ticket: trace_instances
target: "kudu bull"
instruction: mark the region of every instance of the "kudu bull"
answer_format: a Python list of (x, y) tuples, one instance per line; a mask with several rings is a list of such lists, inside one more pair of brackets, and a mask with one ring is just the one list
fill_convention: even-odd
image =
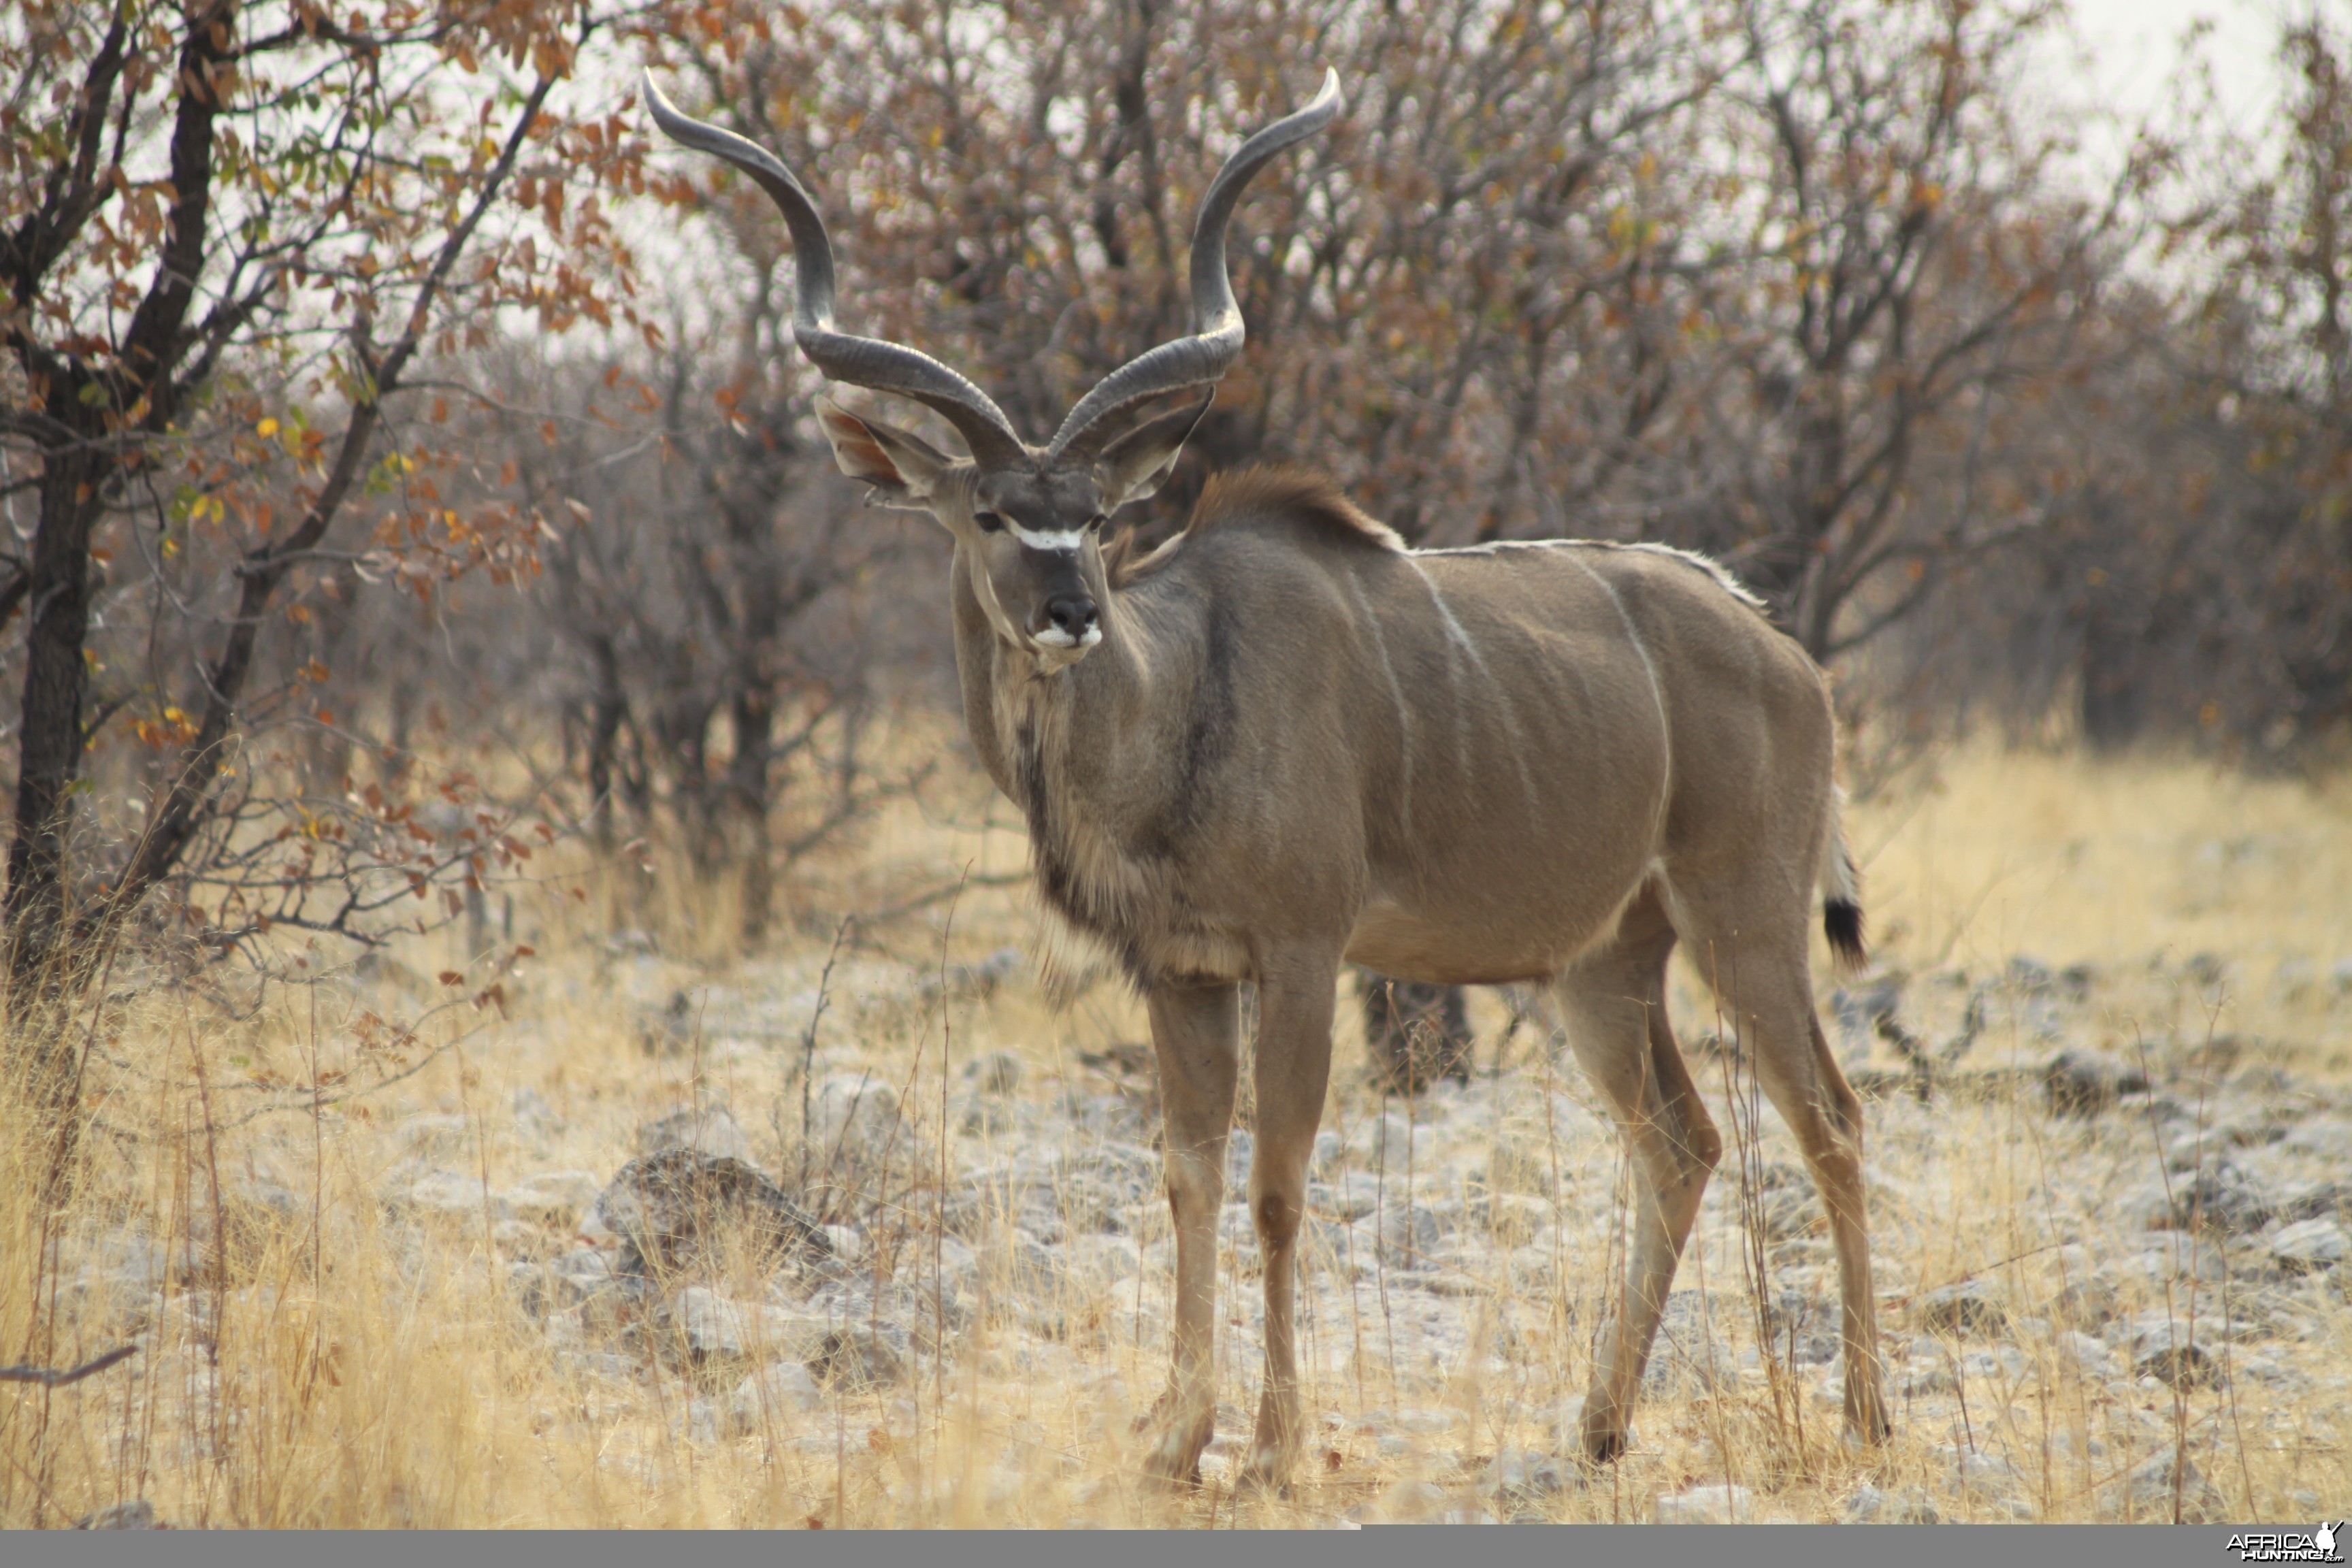
[(954, 539), (950, 593), (969, 738), (995, 784), (1026, 813), (1036, 885), (1051, 913), (1110, 951), (1147, 1002), (1165, 1109), (1166, 1183), (1177, 1236), (1177, 1306), (1171, 1384), (1154, 1411), (1148, 1469), (1165, 1479), (1192, 1478), (1213, 1431), (1215, 1243), (1240, 1058), (1238, 983), (1257, 985), (1256, 1147), (1247, 1194), (1265, 1265), (1265, 1382), (1244, 1479), (1281, 1485), (1302, 1442), (1293, 1305), (1310, 1151), (1327, 1094), (1337, 974), (1344, 962), (1430, 982), (1550, 984), (1581, 1064), (1614, 1109), (1640, 1192), (1627, 1277), (1582, 1415), (1582, 1446), (1595, 1461), (1618, 1454), (1664, 1304), (1721, 1146), (1662, 1007), (1668, 954), (1687, 942), (1732, 1016), (1822, 1193), (1839, 1258), (1848, 1429), (1868, 1441), (1886, 1433), (1866, 1232), (1860, 1105), (1826, 1047), (1811, 1000), (1807, 925), (1818, 888), (1832, 947), (1858, 959), (1862, 921), (1832, 777), (1834, 722), (1822, 673), (1722, 569), (1662, 548), (1558, 541), (1412, 552), (1321, 478), (1265, 469), (1212, 480), (1183, 533), (1140, 561), (1102, 545), (1105, 521), (1164, 481), (1208, 400), (1150, 417), (1150, 399), (1219, 381), (1244, 342), (1224, 258), (1227, 218), (1256, 170), (1334, 119), (1336, 73), (1309, 105), (1247, 140), (1203, 196), (1190, 258), (1193, 331), (1127, 363), (1085, 395), (1045, 447), (1028, 445), (983, 391), (919, 351), (835, 330), (833, 255), (817, 207), (787, 167), (743, 138), (682, 118), (647, 80), (649, 107), (669, 136), (741, 169), (781, 207), (794, 246), (798, 347), (828, 378), (924, 402), (959, 431), (971, 456), (952, 458), (908, 431), (823, 402), (819, 416), (841, 469), (882, 505), (929, 512)]

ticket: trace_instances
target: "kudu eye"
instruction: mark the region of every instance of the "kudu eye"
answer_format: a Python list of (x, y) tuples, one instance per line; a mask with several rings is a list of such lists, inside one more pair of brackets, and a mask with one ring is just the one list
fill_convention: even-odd
[(1003, 531), (1005, 525), (1003, 517), (994, 511), (981, 510), (974, 513), (974, 521), (983, 532), (994, 533)]

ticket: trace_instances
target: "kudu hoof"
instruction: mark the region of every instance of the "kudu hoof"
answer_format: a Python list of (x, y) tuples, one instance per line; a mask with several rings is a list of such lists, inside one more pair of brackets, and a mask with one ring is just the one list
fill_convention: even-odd
[(1890, 1441), (1893, 1434), (1891, 1421), (1883, 1415), (1875, 1418), (1858, 1421), (1849, 1419), (1843, 1427), (1843, 1440), (1845, 1447), (1853, 1450), (1865, 1450), (1878, 1447)]
[(1288, 1500), (1293, 1495), (1291, 1484), (1286, 1479), (1281, 1479), (1272, 1472), (1250, 1468), (1242, 1472), (1236, 1482), (1236, 1491), (1245, 1497), (1265, 1500)]
[(1142, 1468), (1144, 1479), (1149, 1485), (1166, 1492), (1183, 1492), (1200, 1489), (1202, 1480), (1198, 1457), (1186, 1459), (1179, 1453), (1156, 1447), (1146, 1458)]
[(1296, 1466), (1295, 1457), (1265, 1449), (1258, 1449), (1237, 1477), (1236, 1490), (1269, 1498), (1288, 1498), (1291, 1494), (1290, 1477)]
[(1588, 1467), (1597, 1468), (1612, 1464), (1621, 1458), (1630, 1443), (1630, 1433), (1622, 1429), (1588, 1430), (1582, 1436), (1582, 1461)]
[(1172, 1390), (1163, 1392), (1151, 1406), (1132, 1423), (1133, 1432), (1139, 1436), (1156, 1432), (1160, 1435), (1151, 1442), (1141, 1467), (1145, 1479), (1170, 1489), (1195, 1489), (1201, 1485), (1200, 1456), (1213, 1435), (1213, 1422), (1180, 1423), (1174, 1413), (1176, 1399)]

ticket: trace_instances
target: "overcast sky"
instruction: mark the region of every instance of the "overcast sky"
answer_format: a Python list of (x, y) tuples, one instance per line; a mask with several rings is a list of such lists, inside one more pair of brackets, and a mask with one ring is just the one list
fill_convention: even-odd
[(2178, 60), (2181, 37), (2200, 18), (2214, 25), (2205, 47), (2222, 101), (2241, 129), (2252, 129), (2272, 106), (2278, 88), (2274, 51), (2282, 17), (2306, 15), (2316, 6), (2352, 4), (2352, 0), (2070, 0), (2077, 27), (2093, 56), (2090, 68), (2101, 100), (2130, 118), (2155, 108)]

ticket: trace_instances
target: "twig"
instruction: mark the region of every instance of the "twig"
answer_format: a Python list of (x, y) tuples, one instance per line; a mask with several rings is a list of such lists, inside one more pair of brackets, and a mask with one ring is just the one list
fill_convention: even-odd
[(857, 917), (849, 914), (841, 921), (821, 975), (817, 996), (803, 1038), (800, 1156), (800, 1185), (804, 1194), (807, 1188), (809, 1143), (811, 1122), (811, 1086), (814, 1056), (819, 1024), (828, 1004), (829, 983), (841, 945)]
[(989, 889), (1016, 886), (1030, 880), (1032, 873), (1024, 870), (1020, 872), (965, 877), (954, 884), (944, 884), (899, 902), (866, 913), (863, 918), (869, 924), (883, 923), (960, 897), (969, 888)]
[[(486, 1021), (434, 1048), (405, 1069), (341, 1094), (315, 1098), (316, 1107), (339, 1106), (413, 1078), (490, 1025)], [(277, 1102), (261, 1105), (229, 1121), (207, 1123), (219, 1131), (234, 1130), (267, 1115), (313, 1108), (314, 1100), (289, 1098)], [(298, 1091), (301, 1086), (289, 1086)]]
[(0, 1382), (25, 1383), (53, 1388), (70, 1385), (116, 1365), (137, 1352), (138, 1346), (134, 1344), (118, 1347), (80, 1366), (64, 1372), (26, 1364), (0, 1367)]
[[(2018, 1251), (1989, 1264), (1947, 1278), (1942, 1285), (1933, 1289), (1946, 1289), (1972, 1280), (2015, 1263), (2064, 1247), (2064, 1242), (2053, 1242)], [(1918, 1298), (1919, 1291), (1880, 1295), (1877, 1299), (1882, 1306), (1906, 1306)]]

